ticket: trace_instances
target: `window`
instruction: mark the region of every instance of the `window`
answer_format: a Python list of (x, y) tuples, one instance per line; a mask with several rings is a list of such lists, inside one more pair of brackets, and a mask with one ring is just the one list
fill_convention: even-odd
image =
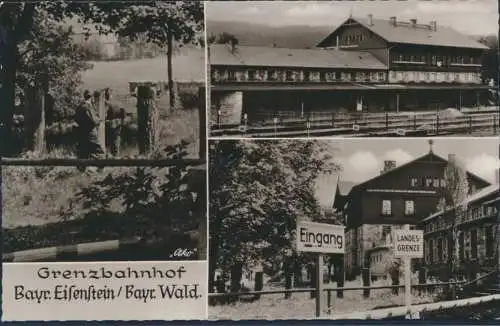
[(414, 215), (415, 211), (414, 202), (413, 200), (405, 200), (405, 214), (406, 216), (410, 216)]
[(382, 203), (382, 215), (387, 216), (392, 215), (392, 202), (389, 200), (383, 200)]
[(412, 188), (418, 187), (418, 178), (411, 178), (410, 184)]
[(485, 239), (486, 253), (486, 257), (493, 257), (494, 249), (494, 243), (493, 230), (493, 226), (486, 226), (484, 232), (485, 230)]
[(440, 186), (443, 188), (447, 187), (446, 186), (446, 182), (444, 178), (443, 177), (440, 181)]
[(236, 72), (232, 70), (230, 70), (229, 73), (229, 77), (228, 79), (232, 81), (235, 81), (236, 79)]
[(391, 233), (391, 226), (389, 225), (386, 225), (382, 226), (382, 238), (384, 239), (385, 237)]
[(267, 76), (268, 74), (268, 80), (273, 81), (277, 80), (277, 71), (275, 70), (269, 70)]
[(443, 238), (439, 238), (437, 241), (437, 254), (438, 262), (442, 260), (444, 260), (443, 257)]
[(426, 187), (431, 187), (433, 183), (433, 179), (431, 178), (427, 178), (426, 177), (425, 182)]
[(434, 249), (434, 243), (433, 239), (430, 239), (429, 242), (429, 252), (428, 250), (429, 263), (433, 263), (434, 261), (434, 257), (433, 253)]
[(253, 70), (249, 70), (248, 73), (248, 79), (251, 80), (255, 80), (256, 72)]
[(433, 187), (435, 188), (439, 188), (440, 182), (439, 178), (434, 178), (433, 183)]
[(428, 81), (430, 80), (430, 74), (431, 73), (427, 72), (425, 74), (425, 80)]
[(471, 252), (471, 258), (473, 259), (477, 259), (478, 255), (478, 244), (477, 229), (472, 229), (471, 232), (470, 236), (471, 236), (470, 242)]
[(303, 78), (305, 82), (306, 80), (306, 82), (310, 80), (310, 72), (308, 71), (304, 71), (303, 74)]
[(286, 76), (286, 80), (289, 81), (291, 81), (295, 78), (293, 78), (294, 76), (293, 71), (286, 70), (288, 71), (285, 72)]

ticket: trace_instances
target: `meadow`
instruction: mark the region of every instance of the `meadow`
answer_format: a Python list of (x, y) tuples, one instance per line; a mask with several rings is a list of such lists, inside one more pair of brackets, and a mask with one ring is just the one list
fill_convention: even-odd
[[(309, 293), (294, 293), (291, 298), (285, 299), (283, 294), (263, 295), (259, 300), (252, 302), (237, 302), (233, 304), (225, 305), (209, 306), (209, 319), (235, 319), (239, 320), (268, 319), (310, 319), (315, 317), (315, 298), (311, 299)], [(331, 296), (332, 300), (331, 314), (340, 313), (346, 313), (360, 311), (366, 311), (379, 308), (404, 305), (404, 295), (402, 290), (398, 295), (392, 295), (391, 290), (387, 289), (380, 290), (372, 290), (369, 298), (363, 298), (361, 290), (345, 291), (342, 299), (337, 298), (334, 291)], [(412, 301), (413, 304), (433, 302), (434, 297), (427, 294), (420, 294), (414, 290)], [(362, 286), (361, 279), (345, 282), (345, 287), (358, 287)], [(373, 286), (391, 285), (389, 280), (379, 280), (371, 285)], [(326, 305), (327, 299), (327, 295), (325, 291), (323, 303), (324, 301), (325, 305), (322, 310), (322, 315), (326, 317), (328, 313)], [(265, 286), (263, 290), (274, 290), (283, 289), (283, 287)]]

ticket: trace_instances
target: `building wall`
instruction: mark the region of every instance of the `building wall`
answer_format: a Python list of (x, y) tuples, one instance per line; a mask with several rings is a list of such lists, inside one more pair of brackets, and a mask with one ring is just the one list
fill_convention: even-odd
[(239, 67), (213, 66), (211, 69), (211, 82), (215, 84), (230, 83), (303, 83), (309, 83), (350, 82), (354, 81), (361, 82), (379, 83), (387, 81), (387, 72), (382, 70), (368, 70), (338, 69), (296, 68), (289, 68), (275, 67), (271, 68), (261, 67), (251, 67), (243, 66)]
[[(469, 205), (468, 210), (459, 227), (459, 232), (463, 232), (464, 236), (464, 241), (463, 254), (464, 262), (476, 260), (481, 265), (491, 266), (495, 264), (494, 255), (494, 249), (495, 245), (494, 238), (490, 238), (490, 244), (487, 240), (487, 233), (492, 231), (496, 226), (496, 218), (498, 213), (498, 209), (494, 203), (486, 205), (481, 204), (493, 198), (489, 197), (476, 203)], [(425, 262), (429, 265), (437, 265), (445, 263), (452, 258), (450, 251), (451, 245), (455, 242), (451, 230), (453, 218), (452, 212), (448, 212), (431, 220), (427, 221), (423, 224), (425, 244), (424, 249), (424, 254)], [(474, 229), (477, 233), (477, 241), (476, 245), (477, 251), (477, 257), (472, 257), (473, 245), (470, 237)], [(438, 244), (441, 240), (443, 244), (443, 253), (439, 255)]]
[(369, 255), (370, 257), (370, 274), (378, 277), (387, 276), (391, 265), (394, 260), (393, 253), (391, 248), (382, 248), (380, 249), (371, 251)]
[(425, 71), (408, 70), (402, 71), (390, 70), (388, 79), (390, 83), (423, 83), (430, 84), (428, 83), (449, 84), (482, 84), (480, 72), (447, 72)]

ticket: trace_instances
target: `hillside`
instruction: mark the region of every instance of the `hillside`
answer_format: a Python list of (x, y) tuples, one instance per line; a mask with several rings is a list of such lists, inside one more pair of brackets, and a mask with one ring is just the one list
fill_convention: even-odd
[(207, 35), (217, 35), (223, 32), (228, 32), (236, 36), (240, 45), (255, 46), (273, 46), (275, 43), (277, 47), (298, 48), (302, 48), (313, 47), (333, 30), (334, 26), (323, 26), (319, 27), (303, 26), (298, 26), (270, 27), (266, 25), (240, 22), (231, 22), (207, 21)]

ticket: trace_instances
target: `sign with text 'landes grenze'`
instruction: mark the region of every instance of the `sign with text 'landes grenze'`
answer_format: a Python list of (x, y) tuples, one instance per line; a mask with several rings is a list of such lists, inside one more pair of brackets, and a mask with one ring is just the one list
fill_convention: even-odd
[(423, 258), (423, 230), (394, 230), (394, 256), (402, 258)]
[(302, 252), (331, 253), (343, 254), (345, 245), (344, 228), (343, 226), (311, 222), (297, 222), (297, 251)]

